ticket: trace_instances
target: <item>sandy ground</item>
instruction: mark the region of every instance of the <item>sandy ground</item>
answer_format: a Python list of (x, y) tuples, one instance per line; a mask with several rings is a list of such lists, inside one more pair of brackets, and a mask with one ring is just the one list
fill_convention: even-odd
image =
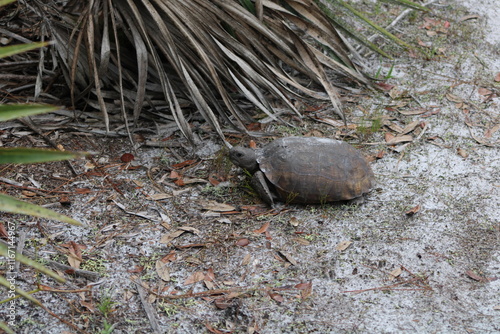
[[(391, 62), (371, 55), (368, 66), (384, 75), (390, 73), (387, 93), (362, 96), (358, 102), (345, 104), (354, 123), (385, 124), (362, 136), (347, 138), (369, 157), (378, 183), (362, 205), (291, 206), (277, 215), (257, 215), (240, 206), (254, 200), (249, 196), (241, 197), (244, 174), (222, 162), (216, 141), (208, 141), (196, 153), (203, 161), (184, 178), (193, 182), (177, 188), (167, 167), (179, 161), (170, 150), (141, 148), (137, 154), (138, 169), (128, 171), (112, 167), (62, 186), (65, 190), (91, 189), (91, 193), (80, 193), (69, 207), (52, 207), (89, 225), (84, 229), (51, 222), (37, 223), (9, 216), (28, 235), (26, 248), (45, 258), (64, 263), (69, 242), (85, 246), (81, 268), (99, 273), (101, 277), (93, 282), (74, 277), (69, 285), (60, 286), (42, 276), (42, 284), (67, 289), (89, 288), (87, 292), (37, 293), (36, 297), (57, 314), (88, 333), (152, 333), (156, 331), (172, 333), (500, 333), (500, 99), (500, 11), (497, 0), (435, 2), (433, 14), (420, 15), (410, 24), (405, 18), (394, 28), (428, 50), (428, 60), (403, 54), (390, 72)], [(17, 303), (17, 333), (59, 333), (77, 331), (22, 300)], [(94, 163), (111, 166), (128, 149), (125, 139), (81, 139), (82, 148), (100, 152)], [(215, 187), (206, 184), (206, 175), (225, 168), (232, 179)], [(298, 134), (315, 133), (335, 138), (336, 129), (317, 122)], [(37, 171), (33, 178), (50, 188), (50, 176), (56, 175), (57, 164)], [(27, 267), (20, 272), (19, 285), (28, 291), (34, 288), (34, 272)], [(29, 183), (30, 168), (25, 167), (6, 177)], [(401, 139), (408, 125), (407, 139), (395, 145), (387, 145), (387, 132)], [(136, 282), (150, 290), (142, 300)], [(151, 202), (146, 195), (162, 195), (166, 198)], [(83, 172), (85, 160), (74, 163)], [(114, 302), (106, 310), (106, 298)], [(234, 214), (220, 214), (234, 209)]]

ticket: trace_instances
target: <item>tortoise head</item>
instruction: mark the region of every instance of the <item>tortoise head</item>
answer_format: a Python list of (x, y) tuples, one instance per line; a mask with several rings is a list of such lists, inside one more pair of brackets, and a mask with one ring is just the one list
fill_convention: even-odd
[(247, 170), (252, 174), (258, 170), (258, 166), (257, 157), (256, 151), (253, 149), (236, 146), (231, 149), (229, 153), (230, 160), (236, 165)]

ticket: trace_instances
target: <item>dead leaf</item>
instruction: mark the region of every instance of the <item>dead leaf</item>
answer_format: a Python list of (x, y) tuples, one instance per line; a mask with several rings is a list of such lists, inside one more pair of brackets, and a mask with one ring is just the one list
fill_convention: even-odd
[(420, 109), (407, 110), (405, 111), (397, 110), (400, 114), (405, 115), (418, 115), (426, 113), (427, 111), (428, 110), (422, 108)]
[(464, 158), (467, 158), (469, 155), (467, 151), (461, 148), (457, 148), (457, 153)]
[(267, 221), (266, 223), (262, 225), (262, 227), (256, 230), (252, 231), (254, 233), (258, 234), (265, 233), (268, 229), (270, 225), (269, 221), (268, 223)]
[(215, 186), (219, 185), (221, 181), (220, 182), (220, 177), (219, 177), (216, 175), (210, 175), (208, 179), (209, 183), (213, 186)]
[(250, 243), (249, 239), (245, 238), (243, 238), (239, 239), (236, 243), (237, 246), (242, 246), (242, 247), (246, 246)]
[(290, 253), (283, 251), (278, 251), (279, 254), (289, 262), (293, 265), (295, 266), (297, 265), (297, 261), (294, 259)]
[(284, 300), (283, 296), (277, 293), (274, 293), (270, 292), (269, 295), (271, 298), (279, 303), (282, 303)]
[(209, 281), (212, 282), (215, 278), (215, 274), (212, 267), (208, 269), (205, 275), (204, 279), (205, 281)]
[(187, 231), (181, 230), (177, 230), (162, 236), (159, 242), (162, 244), (167, 244), (171, 242), (173, 240), (181, 235)]
[(378, 152), (375, 157), (377, 159), (381, 159), (385, 156), (386, 152), (385, 150), (382, 150), (378, 151)]
[(389, 280), (393, 280), (401, 275), (402, 271), (402, 268), (400, 267), (395, 268), (393, 271), (392, 270), (389, 274)]
[(339, 251), (343, 251), (347, 249), (353, 242), (351, 241), (343, 241), (339, 243), (335, 248), (335, 249)]
[(293, 238), (293, 240), (294, 241), (302, 245), (306, 246), (310, 245), (310, 241), (304, 238), (300, 237), (297, 237)]
[(180, 179), (175, 180), (174, 183), (175, 184), (180, 187), (184, 186), (185, 184), (184, 180), (182, 178), (178, 178)]
[(250, 140), (249, 145), (250, 148), (255, 149), (257, 148), (256, 142), (254, 140)]
[(126, 154), (123, 154), (120, 158), (121, 161), (125, 163), (128, 163), (134, 160), (135, 158), (133, 154), (129, 153), (124, 153)]
[(193, 164), (196, 163), (196, 160), (186, 160), (186, 161), (172, 165), (171, 167), (175, 169), (180, 169)]
[(169, 175), (169, 178), (172, 179), (177, 179), (181, 176), (180, 175), (177, 171), (173, 170), (172, 170)]
[(411, 216), (415, 214), (419, 211), (420, 211), (421, 206), (420, 205), (416, 205), (416, 206), (405, 212), (406, 215)]
[(185, 280), (184, 285), (188, 285), (196, 283), (204, 280), (205, 274), (203, 273), (204, 272), (199, 271), (195, 272)]
[(170, 198), (174, 196), (173, 195), (165, 193), (158, 193), (156, 194), (151, 195), (148, 197), (152, 200), (157, 201)]
[(158, 275), (162, 280), (167, 282), (170, 281), (170, 270), (162, 260), (157, 260), (155, 265), (156, 271)]
[(447, 99), (452, 102), (458, 103), (462, 103), (464, 102), (463, 99), (457, 96), (450, 93), (447, 93), (446, 96)]
[(184, 231), (190, 232), (197, 235), (201, 234), (201, 231), (193, 227), (189, 226), (181, 226), (177, 228)]
[[(400, 135), (396, 136), (387, 141), (387, 139), (386, 140), (386, 144), (390, 145), (394, 145), (400, 143), (407, 142), (411, 142), (413, 141), (413, 137), (410, 135)], [(387, 136), (385, 137), (387, 138)]]
[(420, 123), (420, 121), (416, 120), (405, 126), (401, 133), (404, 134), (406, 134), (413, 131)]
[(306, 299), (311, 296), (312, 292), (312, 283), (310, 282), (306, 283), (297, 284), (300, 285), (300, 288), (296, 286), (297, 289), (301, 290), (301, 297), (302, 299)]
[(21, 192), (23, 196), (28, 197), (33, 197), (37, 195), (35, 192), (27, 191), (28, 190), (24, 190)]
[(478, 15), (472, 14), (474, 15), (468, 15), (464, 16), (459, 19), (458, 18), (458, 22), (461, 22), (473, 19), (477, 19), (481, 17)]
[(175, 251), (173, 249), (171, 252), (162, 258), (161, 259), (162, 262), (165, 263), (171, 262), (175, 261), (177, 256)]
[(486, 130), (484, 135), (486, 138), (490, 138), (494, 135), (493, 134), (499, 130), (500, 130), (500, 123), (498, 124), (497, 124), (491, 128)]
[(494, 93), (490, 90), (483, 87), (479, 87), (481, 88), (478, 88), (478, 93), (483, 96), (489, 96), (493, 94)]
[(87, 302), (83, 300), (80, 300), (80, 305), (88, 309), (90, 312), (94, 313), (95, 309), (95, 307), (92, 302)]
[(246, 254), (241, 263), (242, 266), (245, 266), (249, 264), (251, 260), (251, 256), (248, 252), (248, 254)]
[(496, 74), (494, 78), (495, 83), (496, 82), (500, 82), (500, 72)]
[(88, 248), (84, 245), (78, 244), (72, 241), (67, 244), (62, 244), (61, 246), (67, 248), (68, 262), (72, 268), (78, 269), (79, 268), (82, 261), (83, 261), (82, 256), (82, 249)]
[(233, 304), (231, 300), (226, 298), (227, 297), (218, 297), (220, 298), (216, 298), (214, 301), (215, 306), (220, 309), (225, 309), (232, 306)]
[(379, 82), (375, 84), (378, 86), (382, 89), (386, 91), (389, 91), (395, 87), (396, 86), (392, 85), (382, 82)]
[(237, 209), (235, 207), (228, 204), (222, 203), (221, 203), (211, 200), (207, 201), (204, 201), (199, 204), (201, 204), (203, 209), (205, 210), (218, 212), (222, 212), (233, 211)]
[[(1, 238), (5, 238), (8, 239), (8, 234), (7, 230), (6, 230), (3, 222), (0, 222), (0, 236)], [(9, 224), (8, 222), (7, 224)]]

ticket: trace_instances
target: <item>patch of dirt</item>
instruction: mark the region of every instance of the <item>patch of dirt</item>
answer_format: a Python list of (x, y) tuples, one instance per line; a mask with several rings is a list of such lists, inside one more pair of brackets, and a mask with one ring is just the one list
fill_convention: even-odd
[[(78, 132), (50, 132), (51, 138), (71, 149), (97, 152), (90, 159), (71, 162), (79, 175), (75, 177), (64, 162), (32, 166), (3, 167), (1, 176), (22, 186), (0, 182), (1, 191), (51, 208), (83, 222), (87, 227), (76, 227), (38, 219), (2, 214), (2, 223), (15, 223), (18, 238), (26, 234), (25, 249), (35, 253), (41, 263), (51, 260), (66, 264), (71, 248), (83, 251), (80, 269), (97, 272), (100, 278), (93, 281), (59, 270), (69, 283), (61, 285), (21, 265), (16, 284), (29, 292), (39, 283), (48, 289), (33, 295), (67, 324), (22, 299), (16, 301), (16, 332), (45, 333), (81, 332), (96, 333), (228, 333), (383, 333), (412, 332), (491, 333), (500, 331), (500, 153), (500, 84), (495, 78), (500, 72), (500, 38), (495, 1), (434, 2), (432, 13), (411, 14), (396, 25), (396, 33), (422, 46), (425, 55), (405, 54), (392, 62), (371, 55), (368, 66), (384, 80), (386, 92), (360, 96), (345, 104), (352, 126), (348, 136), (342, 136), (369, 157), (378, 183), (362, 205), (334, 204), (315, 206), (288, 206), (280, 213), (269, 211), (247, 190), (244, 173), (230, 165), (221, 146), (207, 134), (201, 147), (192, 152), (186, 147), (154, 148), (143, 146), (134, 154), (125, 139), (105, 138)], [(268, 130), (338, 137), (341, 131), (323, 123), (304, 122), (296, 131), (270, 124)], [(4, 128), (3, 145), (44, 146), (37, 135), (23, 133), (26, 128)], [(136, 159), (130, 164), (120, 160), (123, 153), (133, 153)], [(390, 21), (402, 11), (385, 11)], [(71, 205), (60, 205), (62, 195), (69, 197)], [(156, 139), (169, 136), (155, 133)], [(329, 117), (318, 114), (326, 122)]]

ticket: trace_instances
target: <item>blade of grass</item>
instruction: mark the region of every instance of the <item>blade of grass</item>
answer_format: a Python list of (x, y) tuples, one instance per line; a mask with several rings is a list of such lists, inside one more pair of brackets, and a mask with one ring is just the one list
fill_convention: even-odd
[(8, 196), (4, 194), (0, 194), (0, 212), (5, 212), (30, 215), (43, 218), (55, 220), (68, 223), (74, 225), (81, 226), (81, 223), (69, 217), (63, 215), (56, 212), (33, 204), (18, 200), (12, 197)]

